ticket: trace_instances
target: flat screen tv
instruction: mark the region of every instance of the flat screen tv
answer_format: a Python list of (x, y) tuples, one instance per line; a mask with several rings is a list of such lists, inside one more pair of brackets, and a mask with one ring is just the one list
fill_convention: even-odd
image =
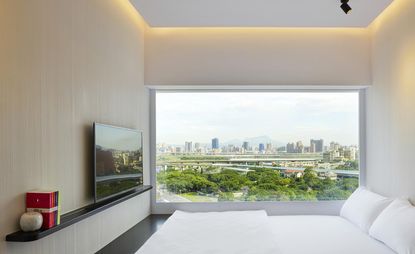
[(136, 130), (102, 124), (94, 123), (94, 186), (95, 184), (94, 193), (95, 202), (99, 202), (131, 191), (143, 185), (143, 157), (142, 132)]

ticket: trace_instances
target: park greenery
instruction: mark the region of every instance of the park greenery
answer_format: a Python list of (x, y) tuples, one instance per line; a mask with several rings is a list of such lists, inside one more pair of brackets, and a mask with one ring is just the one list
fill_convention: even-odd
[(217, 168), (213, 167), (177, 169), (169, 165), (166, 170), (158, 171), (157, 178), (158, 184), (172, 193), (188, 196), (194, 195), (215, 197), (220, 201), (296, 201), (309, 200), (313, 201), (322, 200), (340, 200), (347, 199), (350, 195), (358, 186), (358, 178), (340, 178), (334, 179), (319, 174), (311, 168), (306, 168), (302, 175), (292, 174), (286, 174), (282, 171), (266, 168), (251, 168), (253, 171), (245, 172), (240, 172), (228, 169)]
[(359, 170), (359, 165), (358, 161), (347, 161), (342, 165), (340, 165), (336, 167), (336, 170)]

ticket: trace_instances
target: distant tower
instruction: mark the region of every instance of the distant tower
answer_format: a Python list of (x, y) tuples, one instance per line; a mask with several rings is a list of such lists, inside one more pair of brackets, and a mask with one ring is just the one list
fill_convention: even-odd
[(316, 151), (316, 145), (313, 141), (312, 139), (310, 142), (310, 148), (309, 152), (311, 153), (315, 153)]
[(194, 145), (194, 149), (196, 152), (200, 152), (201, 151), (201, 147), (200, 143), (196, 142)]
[(191, 153), (193, 149), (192, 148), (192, 142), (185, 142), (185, 153)]
[(260, 143), (259, 146), (259, 152), (263, 153), (265, 150), (265, 145), (262, 143)]
[(247, 141), (243, 142), (242, 148), (246, 151), (250, 150), (249, 149), (249, 142), (245, 142)]
[(212, 149), (214, 150), (215, 149), (219, 149), (219, 145), (220, 147), (219, 143), (219, 139), (217, 138), (213, 138), (212, 141)]
[(272, 143), (267, 143), (266, 146), (266, 151), (267, 153), (271, 153), (272, 151)]
[(129, 154), (125, 153), (122, 154), (123, 159), (123, 163), (124, 165), (128, 165), (129, 163)]
[(294, 153), (296, 152), (295, 145), (294, 143), (289, 143), (286, 145), (286, 149), (287, 153)]
[(323, 139), (315, 140), (311, 139), (310, 142), (310, 152), (315, 153), (322, 153), (323, 151), (324, 146), (323, 142), (324, 143)]
[(301, 141), (297, 141), (296, 146), (296, 152), (299, 153), (304, 153), (304, 146), (302, 142)]
[(335, 142), (331, 142), (330, 145), (330, 150), (334, 151), (339, 149), (340, 147), (340, 145), (339, 144)]

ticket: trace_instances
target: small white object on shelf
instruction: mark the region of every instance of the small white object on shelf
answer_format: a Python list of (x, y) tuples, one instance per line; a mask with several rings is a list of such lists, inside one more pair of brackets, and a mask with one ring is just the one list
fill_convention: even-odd
[(43, 218), (41, 214), (37, 212), (27, 212), (23, 214), (20, 219), (20, 226), (22, 231), (27, 232), (35, 231), (41, 228), (43, 222)]

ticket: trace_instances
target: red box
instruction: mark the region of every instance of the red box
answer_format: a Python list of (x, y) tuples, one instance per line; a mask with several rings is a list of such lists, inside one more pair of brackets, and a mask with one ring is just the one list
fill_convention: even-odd
[(52, 208), (56, 206), (57, 206), (56, 197), (57, 196), (56, 191), (32, 191), (26, 193), (26, 207), (29, 208)]
[(28, 212), (33, 211), (38, 212), (42, 214), (43, 220), (42, 229), (48, 229), (54, 226), (59, 224), (60, 220), (59, 215), (60, 217), (59, 208), (59, 191), (31, 191), (26, 193), (26, 209)]

